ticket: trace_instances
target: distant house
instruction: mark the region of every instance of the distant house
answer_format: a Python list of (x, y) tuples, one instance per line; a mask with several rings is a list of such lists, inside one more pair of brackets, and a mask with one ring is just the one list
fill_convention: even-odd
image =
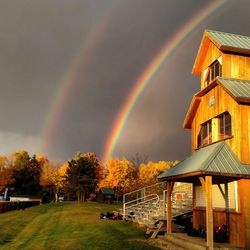
[(113, 189), (111, 188), (100, 188), (97, 196), (97, 201), (101, 203), (109, 203), (109, 204), (113, 203), (115, 195), (115, 193)]
[[(198, 229), (201, 224), (206, 227), (208, 248), (213, 250), (214, 232), (215, 227), (225, 224), (229, 230), (229, 242), (235, 246), (250, 249), (250, 150), (250, 37), (209, 30), (204, 33), (193, 69), (193, 74), (199, 75), (201, 79), (201, 90), (195, 94), (185, 119), (183, 127), (192, 131), (192, 148), (193, 154), (170, 170), (157, 177), (161, 180), (168, 182), (169, 198), (175, 182), (185, 182), (193, 184), (193, 227)], [(171, 218), (171, 201), (168, 205), (168, 218)], [(170, 224), (167, 232), (172, 232)]]

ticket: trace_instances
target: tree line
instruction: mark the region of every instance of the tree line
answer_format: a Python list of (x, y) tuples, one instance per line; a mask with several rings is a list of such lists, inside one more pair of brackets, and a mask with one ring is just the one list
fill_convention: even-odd
[(125, 158), (119, 159), (110, 159), (104, 166), (95, 153), (78, 153), (70, 160), (62, 164), (57, 162), (51, 161), (44, 156), (30, 156), (28, 152), (23, 149), (8, 156), (0, 156), (0, 195), (4, 193), (7, 187), (9, 195), (25, 195), (42, 197), (44, 202), (57, 201), (61, 195), (68, 200), (84, 201), (86, 198), (95, 196), (99, 188), (104, 187), (114, 188), (117, 200), (121, 199), (124, 193), (152, 184), (157, 183), (157, 176), (175, 165), (179, 161), (160, 161), (155, 163), (150, 161), (146, 163), (141, 162), (138, 155), (131, 160)]

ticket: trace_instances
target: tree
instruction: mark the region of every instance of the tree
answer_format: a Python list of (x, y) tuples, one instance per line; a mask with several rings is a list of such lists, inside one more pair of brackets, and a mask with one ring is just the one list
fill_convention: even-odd
[(134, 165), (136, 170), (138, 170), (141, 164), (146, 163), (148, 160), (148, 155), (142, 155), (137, 152), (130, 160)]
[(104, 167), (101, 163), (99, 159), (95, 153), (85, 153), (80, 155), (83, 157), (85, 157), (89, 158), (92, 162), (94, 166), (96, 175), (95, 176), (97, 184), (101, 183), (100, 182), (104, 177), (104, 171), (105, 171)]
[(112, 159), (108, 161), (107, 166), (108, 173), (107, 175), (102, 181), (99, 186), (102, 187), (110, 187), (115, 189), (117, 199), (123, 195), (123, 193), (131, 191), (135, 186), (137, 178), (135, 168), (132, 162), (124, 158), (124, 159), (120, 160), (116, 159)]
[(57, 201), (58, 195), (60, 191), (59, 184), (60, 180), (62, 183), (62, 178), (60, 175), (59, 169), (59, 165), (58, 163), (54, 161), (50, 161), (44, 156), (38, 156), (37, 159), (41, 166), (40, 185), (42, 186), (43, 194), (43, 202), (48, 202), (52, 200), (53, 200)]
[(69, 167), (67, 168), (66, 173), (65, 180), (66, 184), (66, 188), (70, 191), (75, 193), (77, 198), (78, 202), (86, 200), (85, 199), (85, 197), (94, 191), (97, 185), (95, 175), (96, 175), (95, 170), (95, 166), (93, 162), (87, 157), (83, 157), (82, 155), (78, 154), (77, 154), (75, 158), (68, 162)]
[(1, 169), (0, 174), (0, 192), (3, 192), (5, 189), (6, 188), (11, 186), (13, 182), (12, 176), (13, 172), (13, 168), (11, 167), (5, 167)]
[(139, 182), (141, 186), (146, 186), (154, 184), (158, 182), (157, 176), (166, 171), (175, 165), (178, 161), (173, 162), (169, 161), (169, 162), (164, 161), (160, 161), (156, 163), (154, 163), (150, 161), (146, 164), (141, 164), (139, 168), (139, 174), (138, 172)]
[(13, 172), (12, 177), (14, 181), (15, 182), (11, 185), (14, 187), (15, 191), (16, 194), (35, 195), (40, 194), (41, 189), (40, 182), (41, 165), (40, 164), (37, 160), (35, 156), (35, 154), (31, 159), (27, 152), (23, 150), (21, 150), (15, 154), (15, 157), (13, 167)]

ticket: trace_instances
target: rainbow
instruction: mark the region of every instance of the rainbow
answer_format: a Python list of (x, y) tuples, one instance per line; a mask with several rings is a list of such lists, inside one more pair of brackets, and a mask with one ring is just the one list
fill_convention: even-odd
[(113, 124), (107, 139), (106, 144), (103, 151), (102, 157), (102, 161), (105, 165), (111, 157), (123, 129), (133, 108), (143, 92), (146, 87), (152, 79), (161, 66), (168, 58), (174, 50), (189, 34), (193, 30), (206, 18), (212, 14), (226, 2), (226, 0), (219, 0), (217, 1), (213, 1), (200, 10), (201, 11), (189, 20), (171, 39), (167, 41), (163, 47), (153, 59), (147, 67), (145, 71), (141, 74), (134, 85), (134, 86), (121, 108)]
[(42, 153), (47, 155), (49, 150), (49, 143), (53, 137), (54, 132), (56, 129), (57, 122), (60, 118), (63, 113), (65, 105), (66, 100), (70, 97), (71, 90), (76, 83), (80, 72), (89, 62), (91, 59), (92, 54), (95, 50), (99, 42), (101, 42), (111, 18), (112, 18), (112, 14), (119, 5), (117, 4), (112, 6), (112, 8), (107, 9), (97, 22), (90, 32), (87, 39), (83, 44), (78, 54), (74, 58), (68, 71), (64, 75), (61, 81), (60, 87), (56, 94), (50, 107), (51, 107), (47, 115), (41, 136), (40, 150)]

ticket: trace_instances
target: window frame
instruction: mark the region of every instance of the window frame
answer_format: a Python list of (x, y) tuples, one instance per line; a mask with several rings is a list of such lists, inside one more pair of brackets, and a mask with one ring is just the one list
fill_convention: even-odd
[[(196, 138), (197, 147), (196, 148), (198, 149), (204, 146), (223, 140), (225, 140), (232, 137), (232, 119), (231, 114), (227, 111), (224, 112), (208, 120), (200, 125), (200, 129)], [(220, 121), (219, 122), (215, 127), (212, 125), (213, 121), (212, 122), (213, 119), (217, 119)], [(215, 139), (211, 137), (214, 133), (214, 131), (217, 132), (217, 136), (215, 136)]]
[(226, 139), (232, 136), (232, 119), (230, 113), (227, 111), (223, 113), (216, 117), (217, 118), (219, 119), (218, 136), (221, 140)]
[(212, 121), (211, 119), (205, 122), (206, 123), (201, 124), (200, 128), (197, 139), (198, 137), (197, 144), (198, 148), (202, 147), (206, 145), (208, 145), (212, 143)]
[[(205, 87), (206, 87), (214, 81), (217, 76), (222, 76), (222, 65), (219, 61), (218, 59), (214, 61), (207, 69), (207, 71), (204, 79)], [(218, 65), (218, 69), (217, 67)]]

